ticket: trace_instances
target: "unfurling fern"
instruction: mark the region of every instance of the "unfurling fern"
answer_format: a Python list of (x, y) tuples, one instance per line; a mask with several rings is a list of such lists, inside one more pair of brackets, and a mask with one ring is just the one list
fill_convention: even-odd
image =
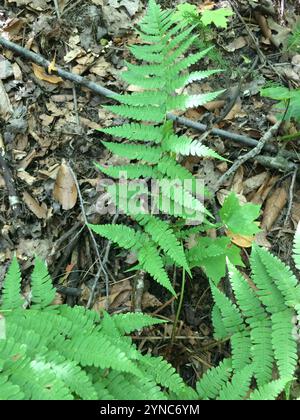
[(106, 313), (101, 316), (95, 312), (79, 307), (71, 308), (65, 305), (55, 306), (50, 304), (54, 297), (52, 284), (46, 266), (38, 259), (32, 276), (31, 304), (28, 310), (23, 308), (23, 300), (20, 293), (21, 281), (18, 262), (14, 259), (8, 272), (2, 293), (2, 303), (0, 307), (0, 400), (67, 400), (146, 399), (165, 400), (170, 397), (191, 399), (196, 397), (195, 391), (187, 386), (171, 366), (160, 358), (142, 355), (137, 349), (130, 338), (124, 335), (136, 330), (164, 322), (139, 313), (132, 313), (110, 316)]
[[(108, 167), (97, 165), (104, 174), (116, 179), (126, 178), (129, 180), (142, 178), (146, 180), (153, 179), (159, 181), (160, 186), (167, 185), (166, 189), (161, 187), (156, 197), (155, 204), (159, 212), (185, 219), (192, 219), (200, 223), (204, 216), (211, 216), (197, 196), (195, 189), (195, 177), (177, 161), (180, 156), (196, 156), (222, 159), (218, 154), (194, 139), (184, 135), (176, 135), (172, 121), (167, 121), (168, 113), (175, 110), (184, 110), (202, 105), (216, 98), (222, 91), (192, 95), (178, 92), (194, 82), (200, 81), (220, 71), (218, 70), (188, 72), (189, 67), (198, 62), (206, 56), (210, 49), (186, 55), (198, 36), (192, 35), (193, 26), (181, 21), (177, 23), (173, 12), (167, 10), (163, 11), (154, 0), (150, 0), (146, 14), (140, 24), (139, 34), (143, 44), (131, 46), (130, 50), (137, 61), (136, 64), (127, 63), (128, 70), (121, 75), (126, 82), (137, 86), (144, 91), (124, 95), (116, 94), (112, 97), (121, 104), (105, 107), (110, 111), (134, 122), (126, 121), (123, 125), (102, 129), (103, 133), (123, 139), (123, 143), (103, 141), (104, 146), (113, 153), (129, 159), (130, 163), (126, 165)], [(132, 248), (137, 252), (140, 268), (151, 274), (154, 279), (174, 293), (163, 264), (163, 257), (167, 256), (175, 264), (189, 272), (189, 266), (182, 246), (176, 237), (173, 226), (155, 216), (145, 216), (142, 208), (134, 213), (127, 208), (123, 208), (117, 199), (116, 205), (123, 211), (138, 222), (143, 233), (135, 235), (132, 230), (110, 225), (93, 227), (94, 231), (127, 249)], [(128, 202), (134, 197), (127, 197)], [(145, 200), (150, 200), (149, 194)], [(172, 182), (174, 187), (169, 188)]]
[[(214, 399), (264, 399), (274, 399), (284, 390), (286, 385), (294, 379), (299, 357), (297, 346), (299, 339), (299, 333), (295, 320), (299, 319), (300, 311), (300, 283), (288, 267), (277, 258), (264, 249), (254, 246), (250, 260), (252, 271), (252, 282), (248, 281), (228, 260), (229, 276), (235, 299), (234, 303), (211, 282), (211, 287), (215, 305), (212, 318), (215, 329), (215, 335), (217, 339), (223, 339), (230, 338), (232, 357), (222, 362), (220, 366), (209, 371), (197, 384), (197, 390), (201, 398)], [(295, 236), (294, 257), (296, 266), (299, 267), (300, 224)], [(252, 378), (256, 381), (257, 387), (255, 391), (250, 386)]]

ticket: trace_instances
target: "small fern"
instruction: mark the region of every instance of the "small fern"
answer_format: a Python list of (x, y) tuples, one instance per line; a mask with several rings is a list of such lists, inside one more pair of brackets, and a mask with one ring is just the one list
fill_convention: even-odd
[[(224, 361), (218, 367), (211, 370), (198, 382), (197, 387), (198, 394), (202, 398), (228, 400), (246, 399), (257, 400), (275, 399), (294, 378), (299, 358), (296, 339), (294, 333), (294, 318), (299, 315), (300, 301), (300, 286), (297, 279), (288, 267), (266, 250), (254, 245), (250, 260), (252, 271), (252, 282), (250, 282), (228, 261), (229, 276), (235, 299), (234, 303), (211, 282), (212, 293), (215, 304), (212, 316), (216, 339), (223, 339), (230, 338), (232, 358)], [(299, 260), (298, 247), (300, 236), (298, 227), (295, 237), (295, 263)], [(253, 391), (252, 379), (256, 380), (257, 388)]]
[[(167, 120), (168, 113), (175, 110), (184, 110), (202, 105), (216, 98), (222, 91), (191, 95), (177, 92), (194, 82), (199, 81), (219, 72), (218, 70), (199, 71), (188, 73), (189, 67), (206, 57), (210, 49), (186, 55), (198, 37), (191, 34), (193, 27), (186, 22), (174, 20), (174, 12), (168, 10), (164, 11), (154, 0), (150, 0), (146, 14), (140, 23), (139, 33), (142, 43), (129, 47), (138, 64), (127, 63), (128, 70), (122, 74), (123, 80), (140, 88), (144, 91), (125, 95), (116, 94), (112, 97), (120, 104), (105, 107), (110, 111), (126, 119), (136, 121), (100, 130), (105, 134), (118, 137), (128, 142), (123, 143), (102, 141), (103, 145), (111, 152), (122, 157), (129, 158), (131, 162), (126, 165), (108, 167), (97, 165), (98, 169), (108, 176), (117, 179), (124, 177), (129, 180), (146, 179), (159, 180), (161, 186), (156, 202), (159, 212), (185, 219), (193, 218), (200, 222), (204, 215), (211, 216), (195, 193), (195, 188), (186, 185), (185, 180), (196, 181), (193, 175), (177, 161), (180, 156), (195, 156), (222, 159), (218, 154), (198, 141), (184, 135), (178, 136), (174, 130), (173, 123)], [(137, 255), (140, 268), (147, 272), (159, 283), (175, 294), (163, 263), (165, 256), (190, 274), (190, 268), (182, 244), (176, 237), (172, 224), (153, 215), (146, 217), (143, 211), (133, 214), (126, 203), (125, 209), (116, 201), (117, 206), (140, 225), (137, 235), (127, 227), (106, 225), (92, 227), (94, 231), (126, 249), (132, 248)], [(173, 181), (174, 188), (168, 188)]]
[[(275, 400), (294, 379), (298, 360), (297, 340), (295, 334), (295, 315), (300, 316), (300, 286), (293, 273), (281, 262), (267, 251), (254, 245), (251, 257), (252, 283), (248, 281), (228, 260), (229, 275), (235, 299), (234, 303), (211, 281), (211, 289), (215, 303), (212, 315), (216, 339), (231, 340), (231, 357), (221, 362), (219, 366), (210, 370), (197, 382), (195, 390), (187, 386), (172, 366), (160, 357), (141, 354), (126, 334), (163, 322), (146, 315), (130, 313), (110, 316), (105, 312), (101, 315), (81, 307), (55, 306), (51, 304), (55, 291), (45, 265), (37, 258), (32, 278), (31, 302), (28, 308), (24, 309), (21, 287), (20, 269), (15, 258), (7, 273), (2, 292), (0, 344), (0, 400), (72, 400), (143, 399), (166, 400), (170, 399), (255, 400)], [(295, 263), (299, 263), (298, 247), (300, 236), (299, 227), (295, 236)], [(138, 234), (128, 227), (128, 239), (130, 246)]]
[(23, 300), (20, 293), (21, 281), (18, 263), (14, 258), (4, 283), (0, 313), (5, 320), (3, 339), (1, 333), (0, 346), (0, 400), (72, 400), (77, 399), (90, 400), (113, 399), (155, 399), (167, 400), (170, 396), (178, 398), (184, 397), (190, 399), (196, 396), (195, 392), (185, 384), (173, 367), (160, 358), (142, 355), (137, 349), (130, 338), (125, 335), (136, 330), (165, 322), (140, 313), (123, 314), (110, 316), (106, 313), (101, 316), (95, 312), (79, 307), (71, 308), (65, 305), (56, 306), (50, 305), (54, 290), (46, 267), (38, 258), (32, 275), (31, 306), (27, 309), (22, 309)]

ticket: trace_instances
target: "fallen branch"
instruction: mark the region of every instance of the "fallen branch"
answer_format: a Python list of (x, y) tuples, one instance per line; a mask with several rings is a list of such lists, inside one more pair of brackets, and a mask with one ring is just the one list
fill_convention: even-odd
[[(91, 81), (86, 78), (57, 67), (56, 73), (64, 79), (85, 87), (97, 94), (114, 99), (115, 92), (114, 92)], [(0, 36), (0, 45), (12, 51), (26, 59), (35, 63), (47, 69), (49, 68), (50, 62), (39, 54), (35, 53), (12, 42)], [(226, 139), (239, 143), (247, 147), (253, 148), (258, 145), (258, 141), (250, 137), (215, 128), (211, 130), (211, 134)], [(209, 128), (207, 125), (196, 122), (184, 117), (179, 117), (172, 114), (168, 114), (168, 119), (175, 121), (179, 124), (200, 132), (206, 132)], [(297, 156), (293, 152), (287, 151), (283, 151), (282, 156), (290, 159), (297, 160)], [(265, 152), (275, 154), (278, 152), (277, 148), (269, 144), (264, 147)]]

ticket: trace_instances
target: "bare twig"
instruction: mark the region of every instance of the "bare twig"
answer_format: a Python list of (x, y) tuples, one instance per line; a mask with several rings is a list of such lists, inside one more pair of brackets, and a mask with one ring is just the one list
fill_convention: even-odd
[(53, 0), (54, 2), (55, 9), (57, 17), (60, 21), (61, 18), (61, 15), (59, 5), (57, 0)]
[[(61, 77), (72, 82), (85, 87), (89, 89), (95, 93), (109, 98), (114, 99), (115, 92), (114, 92), (91, 81), (83, 77), (65, 70), (61, 68), (57, 67), (57, 74)], [(50, 62), (40, 55), (18, 45), (0, 36), (0, 45), (13, 51), (17, 54), (30, 61), (32, 61), (41, 66), (47, 69), (50, 64)], [(221, 137), (222, 138), (230, 140), (251, 148), (257, 146), (258, 142), (253, 138), (219, 129), (213, 129), (211, 132), (212, 135)], [(168, 114), (168, 119), (178, 122), (177, 123), (200, 132), (205, 132), (208, 130), (208, 126), (183, 117), (179, 117), (173, 114)], [(266, 145), (264, 149), (267, 153), (277, 154), (278, 150), (272, 145)], [(282, 155), (287, 158), (297, 160), (295, 153), (288, 151), (283, 151)]]
[(286, 226), (288, 222), (288, 220), (292, 210), (294, 195), (295, 184), (297, 176), (297, 173), (298, 171), (296, 167), (292, 174), (292, 178), (290, 187), (289, 192), (289, 198), (288, 207), (285, 219), (284, 226)]
[(218, 191), (225, 181), (232, 175), (246, 162), (251, 159), (255, 158), (255, 156), (259, 155), (264, 147), (268, 141), (270, 141), (274, 134), (276, 134), (281, 125), (282, 121), (278, 121), (275, 125), (270, 128), (260, 140), (255, 148), (254, 148), (243, 156), (238, 159), (235, 162), (225, 174), (223, 174), (214, 187), (214, 191)]
[(76, 176), (69, 161), (68, 165), (76, 186), (80, 203), (82, 215), (84, 220), (85, 225), (90, 235), (96, 254), (99, 267), (98, 271), (95, 276), (95, 280), (94, 285), (95, 286), (91, 292), (87, 305), (87, 308), (90, 308), (92, 305), (96, 287), (102, 272), (105, 282), (106, 300), (105, 305), (108, 310), (109, 287), (109, 279), (108, 274), (103, 264), (98, 247), (94, 234), (89, 225), (86, 214), (85, 210), (82, 196), (79, 184)]

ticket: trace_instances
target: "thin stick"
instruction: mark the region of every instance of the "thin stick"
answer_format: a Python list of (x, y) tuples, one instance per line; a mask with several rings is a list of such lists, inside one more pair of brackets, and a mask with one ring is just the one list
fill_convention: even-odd
[(214, 187), (214, 191), (218, 191), (225, 181), (232, 175), (246, 162), (251, 159), (255, 158), (255, 156), (259, 155), (266, 144), (273, 136), (277, 132), (281, 125), (282, 121), (278, 121), (275, 125), (270, 128), (260, 140), (257, 145), (257, 146), (240, 158), (234, 162), (234, 163), (226, 173), (222, 175)]
[(55, 9), (57, 17), (60, 21), (61, 17), (58, 1), (57, 0), (53, 0), (54, 2)]
[(97, 260), (99, 264), (99, 269), (97, 273), (96, 273), (94, 285), (94, 290), (92, 290), (87, 304), (87, 308), (91, 308), (95, 290), (95, 289), (102, 272), (103, 273), (105, 281), (106, 299), (105, 303), (106, 309), (108, 309), (109, 295), (109, 279), (108, 274), (102, 262), (100, 254), (98, 247), (94, 234), (89, 225), (85, 211), (83, 200), (79, 184), (76, 176), (71, 166), (70, 162), (68, 162), (68, 166), (74, 180), (78, 193), (79, 200), (80, 202), (81, 210), (85, 225), (88, 230), (97, 256)]
[(296, 181), (298, 169), (296, 167), (294, 171), (292, 174), (292, 178), (290, 187), (289, 192), (289, 198), (288, 207), (285, 219), (284, 226), (286, 226), (288, 222), (289, 217), (291, 213), (292, 209), (293, 202), (294, 196), (295, 183)]
[[(114, 99), (115, 92), (112, 91), (83, 77), (65, 70), (61, 68), (57, 67), (57, 74), (64, 79), (85, 87), (89, 89), (95, 93), (109, 98)], [(40, 55), (18, 45), (0, 36), (0, 45), (12, 51), (26, 59), (35, 63), (47, 69), (50, 64), (50, 62)], [(251, 148), (257, 146), (258, 142), (253, 138), (219, 129), (213, 129), (210, 134), (236, 142)], [(202, 133), (208, 131), (208, 126), (183, 117), (179, 117), (173, 114), (168, 114), (168, 119), (172, 120), (186, 127), (191, 128)], [(284, 150), (282, 152), (282, 156), (292, 159), (297, 160), (295, 153)], [(264, 149), (266, 152), (277, 154), (278, 150), (277, 148), (271, 145), (266, 145)]]
[(186, 273), (185, 269), (183, 269), (182, 274), (182, 280), (180, 297), (176, 314), (176, 317), (174, 322), (171, 336), (172, 338), (171, 339), (172, 343), (174, 342), (176, 334), (177, 327), (180, 315), (182, 308), (184, 297), (185, 288), (186, 282)]

